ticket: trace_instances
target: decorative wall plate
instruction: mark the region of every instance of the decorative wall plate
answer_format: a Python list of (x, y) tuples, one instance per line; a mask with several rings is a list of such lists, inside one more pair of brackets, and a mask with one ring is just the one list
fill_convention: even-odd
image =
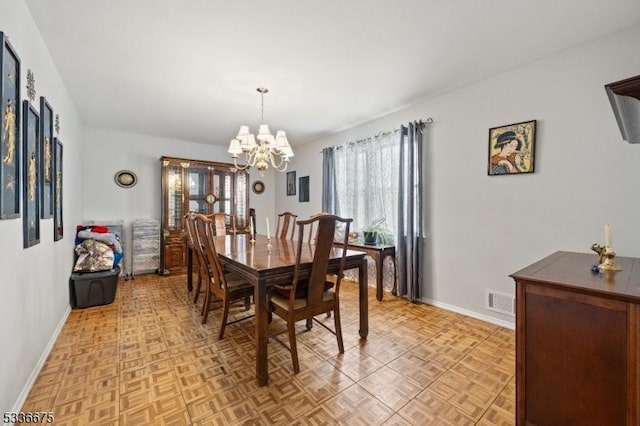
[(255, 194), (261, 194), (264, 192), (265, 188), (265, 186), (263, 182), (261, 181), (255, 181), (253, 184), (252, 188)]
[(116, 173), (114, 179), (117, 185), (124, 188), (129, 188), (134, 186), (137, 182), (137, 177), (135, 173), (129, 170), (121, 170)]

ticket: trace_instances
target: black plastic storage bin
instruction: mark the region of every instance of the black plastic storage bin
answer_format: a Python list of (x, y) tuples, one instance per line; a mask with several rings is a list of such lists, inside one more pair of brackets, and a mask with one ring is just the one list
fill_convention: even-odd
[(108, 271), (92, 272), (76, 272), (71, 274), (70, 281), (70, 290), (71, 304), (73, 308), (84, 308), (94, 306), (110, 304), (114, 301), (116, 293), (118, 280), (121, 268), (117, 266), (113, 269)]

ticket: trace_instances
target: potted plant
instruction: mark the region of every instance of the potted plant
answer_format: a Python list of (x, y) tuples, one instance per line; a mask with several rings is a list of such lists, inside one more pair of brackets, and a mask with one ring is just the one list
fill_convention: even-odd
[(369, 223), (363, 228), (364, 245), (376, 245), (380, 241), (386, 241), (386, 236), (385, 234), (389, 232), (383, 225), (386, 219), (384, 218), (379, 218)]

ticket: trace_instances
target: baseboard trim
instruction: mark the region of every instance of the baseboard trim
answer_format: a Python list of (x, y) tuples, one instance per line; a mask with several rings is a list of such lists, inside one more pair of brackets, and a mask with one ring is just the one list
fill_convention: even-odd
[(505, 321), (495, 318), (491, 316), (481, 314), (477, 312), (464, 309), (457, 306), (448, 304), (430, 299), (421, 298), (421, 302), (441, 308), (450, 311), (474, 318), (479, 320), (493, 324), (513, 330), (515, 330), (515, 323), (509, 321)]
[(71, 307), (69, 305), (56, 327), (53, 334), (29, 377), (11, 411), (15, 413), (20, 411), (26, 400), (30, 391), (38, 377), (42, 369), (66, 322), (71, 311)]

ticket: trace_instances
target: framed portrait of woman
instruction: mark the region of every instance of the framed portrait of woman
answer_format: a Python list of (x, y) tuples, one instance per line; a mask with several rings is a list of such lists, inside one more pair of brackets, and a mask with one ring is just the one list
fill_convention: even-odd
[(488, 152), (488, 176), (529, 173), (533, 173), (535, 164), (536, 126), (536, 120), (523, 122), (491, 128), (489, 131)]

